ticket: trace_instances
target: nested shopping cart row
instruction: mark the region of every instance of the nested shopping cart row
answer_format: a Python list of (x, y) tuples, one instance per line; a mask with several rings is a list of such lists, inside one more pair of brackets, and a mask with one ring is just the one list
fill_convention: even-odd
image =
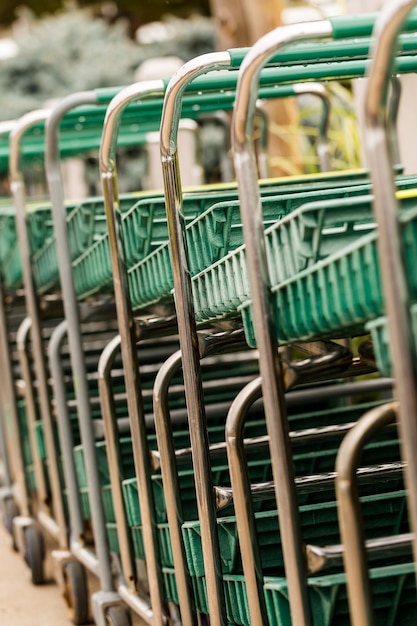
[[(377, 126), (379, 160), (371, 161), (372, 185), (365, 172), (340, 172), (295, 179), (259, 181), (252, 133), (257, 89), (264, 98), (294, 95), (299, 81), (363, 76), (370, 64), (366, 57), (375, 16), (333, 19), (272, 32), (248, 51), (229, 51), (194, 59), (169, 81), (151, 81), (126, 88), (71, 95), (51, 111), (34, 112), (18, 121), (11, 132), (10, 169), (15, 205), (0, 210), (2, 294), (2, 359), (10, 374), (2, 382), (2, 414), (10, 462), (10, 479), (19, 482), (22, 493), (19, 512), (9, 491), (4, 498), (7, 522), (37, 584), (43, 580), (44, 532), (51, 534), (60, 549), (53, 554), (74, 623), (85, 623), (89, 617), (86, 571), (98, 575), (100, 590), (91, 597), (95, 623), (129, 624), (129, 608), (148, 623), (219, 624), (405, 624), (417, 614), (415, 593), (413, 481), (412, 390), (406, 387), (409, 340), (400, 336), (413, 323), (415, 178), (399, 175), (384, 150), (392, 138), (376, 124), (374, 94), (367, 99), (369, 145)], [(204, 111), (232, 108), (231, 136), (237, 182), (183, 191), (178, 166), (177, 135), (180, 113), (191, 118)], [(118, 144), (140, 142), (152, 125), (160, 129), (165, 191), (118, 194), (116, 159)], [(66, 203), (60, 179), (60, 154), (98, 146), (104, 197)], [(22, 175), (35, 135), (38, 152), (45, 154), (50, 201), (28, 205)], [(415, 71), (415, 13), (400, 40), (396, 71)], [(377, 207), (383, 198), (400, 212), (387, 229)], [(355, 377), (377, 372), (395, 376), (399, 407), (392, 401), (392, 379)], [(378, 252), (378, 244), (397, 233), (402, 245)], [(86, 130), (77, 126), (78, 145), (74, 138), (73, 123), (82, 116)], [(399, 247), (405, 254), (403, 276), (399, 260), (392, 260)], [(397, 299), (388, 291), (391, 284), (402, 287)], [(395, 22), (398, 13), (390, 7), (386, 20)], [(366, 447), (357, 473), (358, 449)], [(326, 39), (326, 43), (303, 43), (309, 39)], [(390, 356), (388, 345), (403, 348)], [(374, 66), (381, 64), (376, 43)], [(380, 256), (392, 259), (387, 270)], [(399, 309), (404, 317), (392, 324)], [(381, 426), (381, 434), (367, 443)]]

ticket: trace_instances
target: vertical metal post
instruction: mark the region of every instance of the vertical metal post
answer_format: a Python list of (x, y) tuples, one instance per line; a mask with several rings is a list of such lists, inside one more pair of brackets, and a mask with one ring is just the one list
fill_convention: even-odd
[(59, 478), (59, 468), (53, 432), (53, 424), (48, 385), (48, 379), (42, 334), (41, 314), (32, 272), (30, 244), (26, 220), (24, 183), (19, 163), (21, 139), (26, 131), (35, 124), (44, 123), (49, 114), (49, 110), (38, 110), (23, 116), (19, 121), (10, 136), (10, 171), (11, 187), (16, 210), (16, 221), (21, 259), (27, 311), (32, 321), (31, 337), (32, 341), (34, 362), (38, 384), (39, 405), (41, 418), (43, 422), (46, 448), (49, 466), (49, 474), (52, 497), (52, 507), (59, 530), (59, 537), (63, 547), (66, 547), (66, 523), (61, 485)]
[(18, 352), (22, 377), (24, 384), (25, 407), (28, 429), (28, 436), (33, 459), (37, 493), (43, 507), (48, 504), (49, 497), (47, 491), (43, 466), (38, 449), (35, 433), (35, 429), (37, 418), (36, 405), (34, 393), (35, 388), (33, 382), (30, 364), (29, 349), (29, 343), (31, 327), (32, 322), (30, 317), (26, 317), (20, 325), (16, 335), (16, 344)]
[(239, 539), (243, 570), (245, 578), (250, 619), (252, 624), (267, 625), (268, 621), (267, 611), (263, 587), (263, 573), (255, 523), (253, 504), (251, 496), (251, 487), (243, 438), (243, 428), (246, 415), (255, 400), (262, 396), (261, 379), (257, 378), (241, 390), (231, 405), (226, 422), (226, 438), (227, 452), (237, 527)]
[(101, 591), (112, 592), (114, 588), (100, 483), (87, 377), (82, 341), (81, 322), (71, 266), (71, 254), (69, 244), (59, 158), (59, 124), (64, 114), (69, 110), (81, 104), (97, 104), (97, 97), (95, 91), (74, 94), (62, 100), (51, 112), (47, 119), (46, 152), (46, 169), (51, 201), (61, 286), (65, 316), (67, 321), (71, 363), (77, 406), (78, 417), (88, 485), (92, 524), (95, 542)]
[(376, 431), (382, 427), (394, 421), (396, 417), (396, 406), (394, 402), (371, 410), (362, 417), (345, 437), (339, 449), (336, 461), (336, 487), (339, 523), (342, 541), (344, 548), (343, 557), (347, 580), (350, 615), (352, 626), (372, 626), (376, 623), (373, 609), (367, 557), (365, 546), (365, 540), (357, 474), (357, 468), (363, 447)]
[(181, 599), (180, 607), (183, 626), (191, 626), (197, 624), (190, 577), (187, 564), (181, 526), (183, 521), (182, 506), (175, 455), (175, 448), (173, 440), (168, 403), (168, 392), (171, 379), (178, 371), (182, 363), (181, 351), (177, 351), (165, 361), (160, 368), (155, 380), (153, 393), (154, 403), (155, 427), (160, 455), (161, 469), (167, 515), (170, 533), (178, 594)]
[(28, 517), (30, 513), (29, 498), (26, 486), (24, 462), (19, 431), (19, 427), (17, 403), (15, 388), (12, 372), (12, 362), (11, 358), (8, 331), (8, 326), (5, 305), (5, 298), (2, 281), (0, 276), (0, 350), (1, 380), (1, 400), (3, 411), (5, 442), (9, 453), (10, 467), (13, 479), (19, 487), (20, 497), (19, 505), (23, 516)]
[(227, 622), (220, 555), (216, 524), (216, 516), (209, 453), (198, 344), (192, 294), (191, 278), (187, 260), (187, 248), (177, 147), (178, 125), (182, 102), (182, 96), (186, 85), (198, 76), (213, 70), (230, 67), (230, 55), (225, 52), (203, 55), (187, 63), (178, 70), (167, 87), (161, 121), (161, 154), (164, 177), (165, 198), (169, 232), (171, 257), (173, 269), (175, 303), (178, 321), (179, 337), (183, 363), (184, 381), (192, 451), (198, 513), (200, 522), (209, 611), (212, 626), (225, 626)]
[(318, 130), (317, 147), (319, 167), (320, 172), (326, 172), (330, 170), (330, 148), (328, 139), (328, 135), (331, 105), (329, 96), (326, 87), (319, 83), (303, 83), (294, 85), (294, 91), (298, 96), (307, 94), (316, 96), (321, 100), (322, 108)]
[(149, 463), (148, 447), (137, 352), (135, 326), (129, 298), (129, 291), (123, 244), (123, 238), (115, 161), (115, 154), (117, 142), (117, 134), (123, 109), (131, 102), (149, 97), (160, 97), (164, 92), (164, 82), (159, 80), (136, 84), (121, 91), (111, 102), (106, 114), (100, 151), (100, 165), (108, 229), (118, 323), (121, 340), (121, 349), (127, 393), (128, 408), (134, 456), (135, 472), (137, 476), (139, 504), (142, 518), (146, 563), (154, 622), (154, 626), (163, 626), (166, 617), (155, 513)]
[(253, 134), (253, 119), (261, 69), (277, 50), (290, 43), (306, 40), (330, 38), (332, 34), (332, 24), (326, 20), (317, 22), (281, 27), (261, 38), (245, 57), (240, 69), (232, 126), (232, 142), (239, 193), (254, 321), (255, 335), (260, 357), (260, 370), (262, 381), (266, 421), (269, 435), (273, 474), (278, 508), (280, 512), (280, 526), (292, 621), (296, 626), (308, 626), (311, 622), (300, 524), (288, 427), (281, 362), (278, 354), (274, 315), (272, 310), (269, 289), (270, 285), (265, 246), (261, 200), (258, 186)]
[(410, 523), (414, 536), (413, 546), (415, 563), (417, 563), (417, 370), (415, 354), (415, 343), (410, 316), (410, 300), (399, 217), (399, 208), (395, 193), (392, 158), (390, 152), (390, 138), (386, 126), (386, 103), (388, 84), (392, 69), (396, 39), (402, 24), (410, 10), (417, 4), (416, 0), (398, 0), (387, 4), (381, 12), (374, 31), (376, 36), (365, 99), (365, 146), (369, 159), (369, 165), (374, 195), (374, 212), (378, 228), (378, 244), (381, 275), (390, 339), (390, 352), (396, 393), (399, 403), (399, 426), (403, 459), (406, 463), (405, 476)]
[(68, 328), (66, 319), (54, 329), (48, 344), (48, 353), (57, 414), (58, 433), (63, 461), (63, 468), (69, 504), (70, 538), (70, 545), (73, 541), (84, 542), (84, 524), (81, 509), (80, 495), (73, 454), (74, 445), (71, 425), (68, 410), (63, 370), (60, 351), (62, 343), (66, 337)]
[(115, 357), (120, 350), (121, 338), (118, 334), (105, 347), (100, 357), (98, 365), (98, 377), (100, 404), (104, 427), (112, 496), (113, 500), (117, 527), (117, 532), (123, 576), (130, 592), (135, 593), (136, 574), (131, 542), (128, 530), (128, 525), (121, 484), (123, 478), (118, 429), (111, 379), (111, 371)]

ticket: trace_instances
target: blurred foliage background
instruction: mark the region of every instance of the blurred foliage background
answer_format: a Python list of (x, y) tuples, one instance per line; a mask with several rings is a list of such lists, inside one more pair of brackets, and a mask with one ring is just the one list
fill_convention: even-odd
[(154, 26), (154, 36), (149, 25), (144, 33), (145, 42), (138, 43), (130, 35), (128, 22), (124, 19), (110, 21), (102, 16), (99, 20), (92, 10), (69, 7), (38, 20), (29, 8), (18, 10), (19, 17), (13, 28), (12, 37), (16, 45), (15, 53), (0, 60), (0, 119), (11, 119), (40, 106), (47, 100), (85, 89), (133, 83), (136, 70), (144, 60), (155, 57), (176, 55), (185, 61), (214, 48), (214, 26), (209, 18), (196, 15), (187, 20), (173, 16), (167, 17), (158, 27)]
[[(95, 0), (78, 0), (78, 7), (90, 7), (95, 16), (104, 16), (111, 21), (125, 17), (132, 35), (137, 28), (144, 24), (161, 19), (166, 13), (185, 19), (196, 13), (207, 17), (210, 13), (209, 6), (209, 0), (153, 0), (149, 2), (143, 1), (139, 2), (132, 0), (121, 0), (106, 2), (100, 4)], [(25, 0), (24, 5), (39, 17), (54, 13), (69, 6), (65, 0)], [(22, 4), (22, 0), (3, 0), (0, 4), (0, 25), (7, 26), (14, 22)]]
[[(156, 57), (176, 56), (185, 61), (215, 49), (222, 29), (235, 37), (239, 33), (234, 31), (243, 20), (244, 6), (252, 0), (232, 0), (219, 5), (220, 13), (213, 10), (218, 0), (157, 0), (137, 2), (122, 0), (98, 3), (90, 0), (67, 1), (57, 0), (25, 0), (25, 6), (21, 5), (22, 0), (0, 0), (0, 33), (9, 43), (9, 52), (3, 54), (0, 44), (0, 120), (15, 119), (26, 112), (41, 107), (47, 102), (77, 91), (109, 86), (124, 85), (134, 82), (136, 73), (143, 62)], [(320, 104), (315, 98), (297, 102), (296, 114), (270, 126), (271, 132), (280, 142), (280, 149), (274, 153), (270, 162), (278, 167), (278, 173), (292, 174), (298, 171), (317, 171), (318, 163), (315, 145)], [(346, 86), (336, 90), (333, 86), (333, 110), (330, 127), (333, 167), (358, 167), (360, 160), (360, 146), (350, 89)], [(217, 171), (219, 160), (219, 147), (222, 142), (214, 127), (205, 131), (204, 143), (205, 149), (204, 169), (209, 172)], [(311, 4), (293, 0), (281, 0), (285, 4), (302, 5)], [(259, 13), (261, 0), (253, 0)], [(210, 7), (216, 15), (216, 19), (210, 18)]]

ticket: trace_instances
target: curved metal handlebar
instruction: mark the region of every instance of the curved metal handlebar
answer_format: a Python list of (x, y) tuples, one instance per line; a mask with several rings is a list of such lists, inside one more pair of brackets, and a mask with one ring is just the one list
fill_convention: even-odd
[[(295, 83), (292, 88), (295, 96), (312, 95), (319, 97), (322, 102), (322, 109), (318, 131), (317, 148), (319, 167), (320, 172), (325, 172), (330, 170), (330, 149), (328, 141), (328, 133), (331, 103), (326, 87), (320, 83)], [(257, 143), (257, 161), (259, 174), (260, 178), (269, 178), (269, 173), (267, 151), (267, 116), (261, 105), (263, 101), (257, 100), (255, 112), (256, 125), (258, 130), (259, 137)]]
[(241, 213), (247, 260), (249, 281), (252, 295), (255, 334), (260, 357), (260, 369), (263, 385), (265, 412), (270, 438), (271, 457), (278, 507), (282, 512), (280, 527), (289, 593), (291, 616), (294, 623), (306, 626), (310, 623), (310, 615), (299, 516), (287, 422), (285, 401), (280, 359), (278, 355), (274, 317), (270, 308), (268, 271), (264, 238), (261, 200), (258, 186), (254, 144), (253, 122), (261, 70), (277, 50), (290, 43), (314, 39), (326, 39), (332, 36), (332, 25), (330, 21), (324, 21), (280, 27), (260, 39), (246, 56), (240, 68), (232, 126), (232, 144), (239, 190)]
[(90, 495), (93, 528), (96, 539), (96, 549), (98, 560), (98, 570), (101, 589), (107, 592), (113, 590), (113, 581), (111, 575), (110, 556), (107, 537), (103, 505), (100, 492), (100, 483), (88, 385), (78, 304), (72, 272), (68, 271), (71, 266), (71, 255), (68, 236), (63, 186), (61, 176), (59, 142), (59, 127), (63, 117), (69, 111), (79, 106), (97, 104), (97, 93), (93, 90), (72, 94), (62, 99), (52, 110), (46, 125), (46, 171), (51, 200), (61, 287), (65, 314), (68, 325), (68, 339), (70, 348), (71, 364), (76, 381), (76, 393), (81, 440), (85, 449), (85, 463)]
[(379, 234), (378, 239), (380, 270), (389, 329), (391, 360), (399, 404), (399, 424), (402, 446), (402, 454), (407, 466), (405, 472), (410, 523), (415, 538), (413, 543), (414, 559), (417, 563), (417, 457), (415, 453), (417, 442), (417, 374), (410, 308), (410, 300), (399, 218), (399, 207), (396, 199), (389, 135), (386, 128), (386, 101), (395, 43), (402, 24), (410, 10), (416, 5), (416, 0), (398, 0), (389, 4), (382, 10), (375, 28), (376, 38), (365, 99), (365, 143), (368, 155), (371, 179), (374, 187), (374, 212)]
[(216, 516), (209, 456), (200, 363), (192, 296), (191, 279), (187, 263), (182, 200), (182, 191), (178, 161), (177, 142), (178, 126), (184, 90), (193, 79), (200, 75), (211, 71), (230, 67), (231, 60), (228, 52), (203, 55), (183, 65), (173, 77), (167, 86), (161, 120), (160, 140), (161, 144), (161, 155), (164, 177), (164, 186), (173, 271), (175, 300), (178, 322), (180, 346), (182, 354), (186, 398), (189, 421), (199, 518), (200, 522), (210, 619), (213, 626), (225, 626), (227, 622), (223, 586), (221, 578), (221, 564), (219, 546), (216, 530)]
[(58, 525), (62, 545), (66, 547), (66, 520), (61, 487), (59, 479), (59, 471), (54, 436), (52, 414), (49, 395), (48, 377), (44, 355), (44, 347), (42, 335), (40, 310), (32, 270), (30, 243), (26, 215), (26, 202), (25, 185), (20, 165), (20, 149), (23, 136), (31, 127), (42, 122), (45, 123), (50, 114), (50, 109), (40, 109), (22, 116), (15, 125), (10, 134), (10, 155), (9, 166), (11, 187), (16, 213), (16, 226), (21, 260), (27, 312), (32, 321), (31, 334), (36, 375), (39, 385), (38, 389), (40, 413), (44, 426), (45, 442), (50, 468), (49, 473), (53, 506), (56, 521)]
[(12, 184), (20, 181), (22, 175), (19, 162), (20, 154), (20, 143), (24, 134), (33, 126), (41, 122), (45, 123), (50, 114), (50, 109), (38, 109), (22, 116), (14, 125), (11, 129), (10, 136), (10, 154), (9, 169), (11, 181)]
[(319, 168), (322, 173), (330, 170), (330, 147), (328, 141), (328, 135), (331, 105), (329, 95), (325, 86), (319, 83), (307, 83), (303, 84), (294, 84), (294, 90), (297, 95), (314, 95), (321, 99), (322, 109), (318, 131), (317, 149), (318, 153)]
[(395, 421), (398, 407), (397, 403), (391, 403), (386, 405), (376, 407), (368, 412), (360, 419), (346, 436), (340, 446), (336, 461), (336, 487), (339, 523), (342, 542), (344, 547), (343, 556), (347, 580), (351, 622), (353, 626), (367, 625), (374, 626), (375, 618), (372, 607), (371, 592), (367, 558), (365, 547), (365, 539), (359, 494), (357, 471), (361, 454), (365, 445), (380, 428)]
[(166, 617), (164, 606), (162, 575), (160, 568), (158, 554), (159, 553), (150, 469), (148, 461), (148, 448), (136, 344), (137, 340), (128, 291), (128, 280), (124, 258), (124, 250), (115, 158), (118, 132), (123, 112), (130, 102), (163, 95), (166, 86), (162, 80), (137, 83), (122, 90), (113, 98), (106, 112), (100, 149), (99, 160), (108, 230), (111, 260), (112, 264), (117, 315), (121, 342), (121, 350), (126, 386), (128, 393), (127, 399), (134, 454), (135, 471), (138, 482), (139, 505), (143, 522), (145, 552), (153, 617), (155, 626), (163, 626)]

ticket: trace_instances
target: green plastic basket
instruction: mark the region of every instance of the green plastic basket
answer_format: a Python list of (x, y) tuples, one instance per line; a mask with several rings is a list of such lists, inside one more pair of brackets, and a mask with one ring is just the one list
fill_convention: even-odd
[[(370, 569), (371, 586), (377, 626), (411, 626), (417, 620), (417, 601), (415, 592), (414, 563), (403, 564), (374, 568)], [(349, 626), (350, 622), (345, 577), (342, 573), (308, 578), (308, 591), (312, 615), (313, 626)], [(228, 623), (237, 626), (251, 626), (244, 577), (238, 574), (225, 574), (223, 580)], [(282, 577), (264, 577), (264, 590), (270, 626), (288, 626), (291, 622), (286, 579)], [(192, 578), (195, 603), (198, 611), (207, 614), (208, 610), (207, 594), (205, 578)], [(164, 588), (167, 600), (179, 604), (174, 570), (170, 568), (163, 568)]]
[[(105, 215), (103, 198), (97, 197), (91, 197), (77, 203), (68, 203), (66, 207), (68, 236), (71, 258), (74, 260), (78, 258), (101, 237), (107, 232), (107, 224)], [(51, 209), (49, 207), (41, 209), (51, 224), (50, 232), (44, 234), (37, 244), (31, 235), (32, 263), (35, 283), (38, 291), (42, 293), (55, 288), (59, 283), (59, 271), (55, 237), (53, 231)], [(127, 211), (135, 201), (135, 194), (123, 194), (120, 199), (120, 206), (122, 211)], [(34, 214), (34, 219), (39, 214), (39, 208)]]
[[(389, 348), (390, 344), (388, 324), (386, 316), (384, 316), (367, 323), (366, 328), (371, 333), (375, 355), (379, 370), (382, 375), (390, 376), (392, 371), (392, 363)], [(410, 305), (410, 311), (413, 333), (415, 354), (417, 354), (417, 303)]]
[[(12, 289), (20, 288), (22, 284), (22, 271), (18, 241), (15, 222), (15, 210), (8, 202), (0, 205), (0, 270), (7, 288)], [(53, 227), (50, 214), (50, 208), (35, 203), (29, 203), (26, 217), (30, 244), (33, 251), (37, 250), (50, 238)]]
[[(217, 267), (216, 262), (242, 243), (243, 238), (239, 212), (239, 205), (237, 201), (216, 203), (199, 217), (190, 223), (187, 229), (187, 237), (189, 241), (189, 262), (191, 274), (195, 275), (206, 267)], [(168, 242), (165, 246), (161, 246), (142, 261), (129, 268), (129, 282), (132, 305), (135, 309), (172, 297), (173, 279)], [(262, 201), (266, 226), (279, 220), (305, 202), (306, 194), (319, 198), (333, 198), (359, 195), (365, 192), (368, 186), (353, 186), (340, 189), (300, 190), (297, 185), (290, 191), (286, 190), (281, 195), (263, 196)], [(211, 286), (211, 295), (214, 301), (221, 297), (218, 291), (223, 284), (213, 279)], [(227, 292), (227, 281), (223, 286)], [(233, 280), (233, 276), (229, 275), (228, 280)], [(219, 274), (219, 281), (223, 278)]]
[[(366, 322), (381, 315), (384, 310), (380, 285), (376, 243), (377, 236), (372, 218), (370, 196), (363, 199), (346, 199), (309, 203), (289, 215), (266, 231), (267, 250), (271, 277), (271, 296), (275, 313), (278, 340), (283, 343), (364, 334)], [(241, 312), (249, 345), (255, 346), (251, 305), (246, 266), (245, 250), (242, 246), (194, 278), (194, 295), (197, 318), (201, 321)], [(403, 211), (402, 216), (404, 244), (412, 283), (416, 241), (416, 198), (409, 197), (402, 200)], [(411, 284), (411, 293), (414, 298), (416, 287)]]
[[(373, 605), (377, 626), (411, 626), (417, 619), (417, 603), (415, 591), (414, 566), (411, 562), (406, 564), (373, 568), (369, 570), (373, 599)], [(345, 577), (341, 574), (309, 578), (308, 585), (310, 603), (314, 626), (349, 626), (350, 622)], [(271, 626), (286, 626), (291, 623), (288, 599), (288, 589), (284, 578), (270, 579), (266, 577), (264, 588), (268, 614)], [(243, 594), (243, 579), (240, 585), (236, 579), (236, 594)], [(251, 625), (248, 616), (239, 615), (247, 619), (235, 622), (246, 626)]]
[[(151, 197), (140, 199), (123, 216), (122, 220), (126, 263), (130, 270), (130, 283), (133, 302), (139, 306), (142, 301), (153, 302), (169, 296), (172, 288), (171, 265), (169, 253), (165, 203), (162, 195), (151, 195)], [(196, 226), (191, 237), (198, 237), (195, 242), (191, 241), (190, 250), (197, 256), (192, 256), (193, 271), (213, 261), (219, 253), (219, 244), (217, 234), (221, 228), (225, 242), (220, 242), (220, 248), (226, 245), (228, 250), (234, 247), (242, 240), (237, 238), (238, 215), (237, 190), (235, 186), (221, 185), (214, 185), (186, 192), (183, 199), (185, 220), (189, 223), (209, 211), (210, 207), (221, 202), (227, 203), (213, 214), (214, 223), (210, 224), (210, 214), (206, 217), (206, 221)], [(112, 289), (112, 274), (108, 236), (104, 234), (76, 260), (73, 267), (76, 289), (80, 298), (99, 292)], [(350, 176), (346, 173), (287, 178), (265, 181), (261, 188), (264, 197), (272, 196), (279, 192), (283, 194), (314, 193), (323, 190), (340, 189), (341, 184), (347, 189), (366, 183), (364, 172), (353, 172)], [(212, 245), (212, 251), (207, 258), (198, 259), (199, 251), (204, 255), (204, 251)], [(282, 216), (284, 210), (278, 206), (274, 217)], [(213, 236), (208, 239), (205, 231), (206, 227)], [(143, 268), (144, 258), (148, 264)], [(236, 232), (231, 238), (227, 235)], [(231, 217), (223, 216), (229, 212)], [(229, 233), (225, 229), (226, 225), (229, 229)]]
[[(371, 495), (361, 498), (365, 532), (367, 538), (385, 537), (409, 531), (406, 509), (405, 491), (396, 491)], [(319, 546), (340, 544), (336, 501), (331, 501), (301, 506), (300, 511), (303, 539), (305, 543)], [(256, 512), (256, 526), (263, 568), (268, 570), (282, 571), (283, 561), (280, 541), (278, 511)], [(236, 520), (234, 516), (217, 518), (217, 524), (223, 573), (242, 573)], [(199, 521), (183, 523), (183, 534), (189, 570), (192, 576), (205, 576)]]

